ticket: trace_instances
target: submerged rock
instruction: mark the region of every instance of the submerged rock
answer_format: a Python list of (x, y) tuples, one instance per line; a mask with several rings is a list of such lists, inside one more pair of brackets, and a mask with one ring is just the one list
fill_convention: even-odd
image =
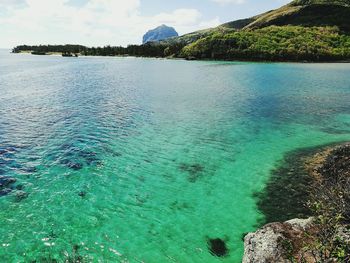
[(16, 191), (15, 196), (16, 203), (17, 202), (19, 202), (25, 199), (29, 196), (29, 193), (25, 192), (26, 191), (18, 190), (20, 191)]
[(83, 164), (77, 162), (73, 162), (68, 160), (62, 160), (61, 163), (62, 164), (69, 168), (73, 170), (81, 170), (83, 168)]
[(0, 188), (9, 186), (10, 185), (15, 183), (16, 181), (16, 179), (11, 177), (5, 176), (0, 176)]
[(214, 238), (216, 239), (209, 239), (208, 241), (208, 245), (210, 253), (215, 256), (219, 257), (223, 257), (228, 255), (228, 249), (226, 245), (225, 241), (219, 238)]
[(192, 182), (196, 182), (201, 175), (204, 170), (204, 167), (200, 164), (190, 164), (182, 163), (181, 165), (180, 163), (179, 169), (184, 172), (188, 172), (189, 176), (188, 177), (188, 181), (194, 183)]
[(24, 185), (23, 184), (20, 184), (16, 185), (15, 189), (16, 187), (16, 190), (23, 190), (24, 189)]
[(77, 194), (81, 197), (84, 198), (85, 197), (87, 193), (85, 191), (81, 191)]
[(0, 192), (0, 197), (3, 196), (7, 195), (12, 192), (12, 189), (8, 188), (3, 188), (5, 189), (1, 189)]
[(100, 161), (98, 157), (97, 158), (97, 153), (92, 151), (83, 150), (79, 150), (78, 153), (79, 157), (84, 159), (88, 165), (98, 164)]
[(68, 167), (74, 170), (81, 170), (83, 168), (83, 164), (79, 163), (70, 163), (69, 162)]
[(3, 196), (5, 196), (12, 192), (14, 185), (15, 184), (17, 180), (15, 178), (7, 176), (0, 176), (0, 197)]
[(60, 149), (63, 153), (57, 156), (53, 153), (53, 158), (55, 158), (59, 159), (60, 164), (65, 166), (73, 170), (79, 170), (83, 168), (85, 166), (99, 166), (102, 164), (102, 160), (99, 159), (98, 156), (97, 152), (87, 149), (82, 149), (76, 146), (72, 143), (71, 144), (67, 143), (68, 144), (63, 144), (60, 148)]

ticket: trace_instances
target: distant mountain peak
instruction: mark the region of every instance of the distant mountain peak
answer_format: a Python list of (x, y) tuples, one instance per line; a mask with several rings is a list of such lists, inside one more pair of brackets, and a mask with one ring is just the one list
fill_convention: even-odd
[(164, 24), (162, 24), (156, 28), (148, 31), (143, 37), (143, 44), (147, 43), (148, 42), (152, 42), (164, 40), (171, 37), (177, 37), (178, 35), (178, 34), (175, 29)]

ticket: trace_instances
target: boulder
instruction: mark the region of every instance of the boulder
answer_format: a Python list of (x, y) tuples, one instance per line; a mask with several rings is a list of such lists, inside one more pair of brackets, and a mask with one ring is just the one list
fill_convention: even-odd
[(244, 239), (244, 244), (245, 248), (244, 252), (243, 263), (282, 263), (289, 262), (288, 259), (289, 254), (292, 253), (291, 248), (294, 250), (303, 243), (304, 235), (306, 231), (312, 230), (313, 226), (313, 217), (308, 219), (296, 219), (281, 223), (270, 223), (253, 233), (247, 234)]

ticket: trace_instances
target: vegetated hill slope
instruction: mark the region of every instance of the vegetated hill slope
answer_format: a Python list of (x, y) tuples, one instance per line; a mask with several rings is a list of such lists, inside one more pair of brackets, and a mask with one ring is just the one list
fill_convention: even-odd
[(350, 6), (350, 1), (348, 0), (295, 0), (289, 4), (292, 5), (303, 5), (320, 4), (334, 4), (346, 6)]
[[(214, 33), (231, 33), (236, 31), (237, 30), (231, 28), (220, 26), (219, 27), (211, 28), (197, 31), (183, 35), (178, 37), (174, 37), (158, 42), (159, 45), (160, 44), (166, 45), (181, 44), (185, 45), (190, 44), (200, 39), (211, 35)], [(158, 43), (153, 43), (153, 44), (157, 44)]]
[(350, 32), (350, 0), (296, 0), (278, 9), (269, 11), (253, 17), (234, 21), (223, 24), (218, 27), (210, 29), (198, 31), (176, 38), (170, 39), (173, 41), (194, 42), (190, 40), (197, 40), (202, 37), (205, 37), (214, 32), (222, 32), (226, 30), (229, 34), (233, 30), (256, 29), (273, 25), (280, 26), (289, 25), (306, 26), (310, 27), (315, 26), (338, 26), (342, 31)]
[(257, 60), (299, 61), (303, 60), (314, 61), (346, 60), (350, 58), (350, 0), (296, 0), (280, 8), (250, 18), (229, 22), (215, 28), (199, 31), (176, 38), (164, 44), (182, 43), (184, 47), (175, 56), (197, 59), (225, 59), (232, 60), (236, 59)]
[(276, 10), (268, 12), (254, 18), (257, 18), (252, 22), (244, 26), (244, 29), (253, 29), (266, 27), (272, 25), (282, 26), (286, 25), (311, 26), (338, 26), (342, 31), (350, 32), (350, 7), (349, 5), (350, 1), (331, 1), (313, 0), (299, 0), (291, 3)]
[(350, 59), (350, 36), (340, 34), (338, 27), (313, 27), (291, 26), (270, 26), (254, 30), (242, 30), (227, 34), (214, 33), (210, 36), (200, 39), (186, 46), (181, 50), (180, 57), (195, 59), (241, 60), (270, 61), (336, 61)]

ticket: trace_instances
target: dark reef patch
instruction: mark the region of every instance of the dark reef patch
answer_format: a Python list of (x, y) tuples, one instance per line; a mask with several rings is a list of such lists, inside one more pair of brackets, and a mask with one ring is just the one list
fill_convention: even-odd
[(225, 241), (219, 238), (214, 238), (216, 239), (208, 239), (208, 248), (210, 253), (215, 256), (219, 257), (223, 257), (228, 255), (228, 251), (229, 252)]
[(14, 200), (17, 202), (19, 202), (27, 198), (29, 194), (27, 192), (23, 191), (24, 187), (24, 185), (22, 184), (16, 184), (17, 180), (18, 179), (8, 176), (0, 176), (0, 197), (3, 196), (4, 196), (15, 193), (14, 194)]
[(103, 146), (103, 152), (105, 152), (105, 153), (110, 155), (114, 157), (121, 157), (122, 155), (121, 153), (114, 150), (109, 147), (105, 146), (104, 148)]
[(81, 170), (83, 168), (83, 164), (78, 162), (71, 161), (67, 159), (64, 159), (59, 162), (63, 165), (64, 165), (69, 168), (73, 170)]
[(54, 159), (59, 159), (59, 163), (64, 166), (65, 166), (70, 169), (75, 170), (80, 170), (85, 166), (97, 166), (102, 164), (102, 162), (98, 157), (96, 152), (88, 149), (83, 149), (80, 147), (73, 144), (72, 144), (67, 143), (60, 146), (57, 153), (55, 153), (51, 154), (51, 158)]
[[(38, 168), (34, 166), (27, 166), (27, 165), (23, 159), (20, 163), (16, 158), (16, 156), (12, 155), (8, 157), (0, 156), (0, 188), (3, 180), (2, 177), (6, 177), (8, 174), (12, 174), (13, 170), (16, 173), (23, 174), (27, 176), (28, 177), (37, 172), (38, 172)], [(13, 178), (12, 178), (12, 179), (16, 180)]]
[(15, 196), (15, 200), (16, 202), (20, 202), (28, 197), (29, 195), (28, 193), (21, 190), (17, 191), (16, 190)]
[(82, 159), (86, 159), (85, 160), (88, 165), (92, 165), (97, 164), (101, 161), (97, 158), (97, 156), (96, 152), (91, 151), (87, 151), (81, 150), (83, 151), (79, 151), (79, 157), (84, 158)]
[(0, 189), (0, 197), (5, 196), (11, 193), (12, 191), (12, 189), (8, 188), (2, 188), (4, 189)]
[(317, 147), (303, 148), (287, 153), (284, 158), (275, 170), (272, 171), (270, 179), (267, 183), (265, 189), (261, 192), (255, 194), (259, 210), (264, 214), (265, 218), (264, 222), (259, 222), (260, 225), (273, 222), (282, 222), (294, 218), (304, 218), (312, 215), (310, 210), (305, 203), (308, 201), (312, 179), (308, 173), (305, 166), (305, 161), (326, 147), (333, 146), (337, 144), (330, 144)]
[(204, 170), (204, 167), (200, 164), (189, 164), (183, 163), (179, 165), (179, 169), (184, 172), (186, 172), (189, 174), (188, 179), (189, 182), (193, 183), (197, 181), (201, 176)]
[(5, 176), (0, 176), (0, 187), (6, 187), (15, 183), (16, 181), (16, 179), (11, 177)]
[(170, 204), (170, 209), (174, 211), (181, 210), (193, 209), (193, 207), (189, 204), (185, 202), (177, 201), (175, 201)]
[(23, 190), (24, 189), (24, 185), (22, 184), (17, 184), (16, 186), (16, 190)]
[(23, 173), (30, 174), (36, 173), (38, 170), (36, 167), (24, 167), (20, 169)]
[(11, 193), (17, 180), (15, 178), (7, 176), (0, 176), (0, 197), (3, 196), (5, 196)]

